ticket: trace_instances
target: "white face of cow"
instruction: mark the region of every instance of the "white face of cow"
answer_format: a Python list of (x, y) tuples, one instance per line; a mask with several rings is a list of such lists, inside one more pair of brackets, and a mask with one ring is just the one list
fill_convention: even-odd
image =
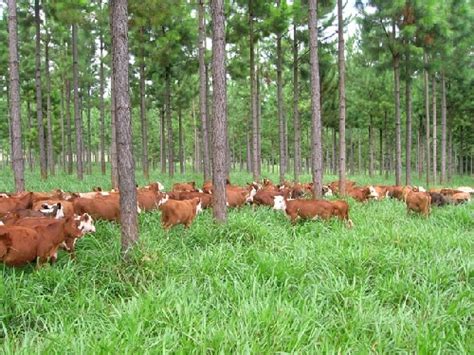
[(196, 215), (203, 211), (202, 207), (202, 203), (200, 200), (199, 202), (196, 206)]
[(369, 186), (369, 197), (374, 198), (378, 198), (379, 196), (379, 195), (373, 186), (371, 186), (373, 185)]
[(333, 192), (331, 188), (329, 186), (325, 186), (326, 190), (324, 193), (324, 196), (333, 196)]
[(286, 208), (286, 202), (284, 196), (275, 196), (274, 199), (274, 204), (273, 209), (278, 210), (285, 210)]
[(158, 203), (158, 206), (165, 204), (169, 199), (169, 195), (168, 194), (164, 194), (164, 195)]
[(249, 203), (253, 202), (253, 199), (257, 192), (258, 191), (254, 188), (256, 187), (252, 187), (252, 188), (249, 193), (249, 194), (246, 199), (246, 202)]
[(420, 186), (418, 186), (418, 191), (421, 192), (426, 192), (426, 189), (424, 187)]
[(64, 210), (64, 208), (61, 203), (58, 203), (57, 205), (57, 209), (55, 217), (55, 219), (60, 219), (65, 217)]
[(83, 234), (90, 233), (94, 233), (96, 230), (95, 226), (94, 226), (92, 217), (90, 217), (90, 215), (86, 213), (85, 213), (81, 216), (77, 216), (75, 219), (80, 221), (78, 226), (77, 228), (82, 231), (80, 232)]
[(163, 184), (158, 181), (157, 180), (158, 190), (160, 191), (164, 191), (165, 188)]
[(9, 198), (9, 196), (7, 194), (3, 193), (1, 193), (0, 196), (0, 198)]

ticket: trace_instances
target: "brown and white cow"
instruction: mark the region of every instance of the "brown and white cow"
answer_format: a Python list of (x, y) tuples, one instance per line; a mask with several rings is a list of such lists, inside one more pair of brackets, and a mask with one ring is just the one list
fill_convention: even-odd
[(420, 213), (426, 217), (430, 214), (431, 201), (431, 197), (429, 193), (423, 192), (416, 192), (410, 191), (406, 196), (405, 200), (407, 208), (407, 214), (411, 211)]
[(197, 192), (196, 185), (194, 181), (190, 181), (192, 182), (177, 183), (173, 184), (172, 191), (173, 192)]
[(206, 193), (196, 192), (176, 192), (172, 193), (169, 193), (168, 195), (170, 199), (179, 200), (189, 200), (195, 198), (199, 198), (201, 201), (202, 208), (205, 209), (212, 206), (213, 199), (212, 195)]
[(33, 192), (25, 192), (17, 195), (13, 197), (5, 198), (0, 199), (0, 215), (2, 215), (19, 210), (27, 209), (31, 208), (32, 204), (32, 198)]
[(195, 218), (198, 213), (202, 211), (201, 202), (199, 198), (194, 198), (190, 200), (182, 200), (184, 201), (170, 199), (166, 194), (165, 197), (160, 201), (159, 208), (161, 212), (161, 222), (164, 229), (168, 230), (172, 227), (179, 224), (183, 224), (185, 228), (189, 227)]

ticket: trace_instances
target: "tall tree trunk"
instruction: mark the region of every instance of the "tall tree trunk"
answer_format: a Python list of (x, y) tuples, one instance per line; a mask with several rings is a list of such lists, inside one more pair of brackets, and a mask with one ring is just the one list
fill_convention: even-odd
[[(110, 149), (111, 163), (111, 182), (113, 188), (118, 188), (119, 183), (118, 168), (118, 161), (116, 125), (116, 112), (115, 95), (111, 95), (111, 145)], [(113, 59), (111, 62), (111, 92), (115, 92), (115, 69)], [(109, 8), (109, 22), (111, 33), (114, 25), (113, 5), (114, 4), (110, 3)], [(111, 40), (112, 47), (115, 46), (114, 42), (115, 38), (112, 35)]]
[(174, 153), (173, 130), (172, 124), (171, 103), (171, 68), (167, 66), (165, 73), (165, 102), (167, 133), (168, 142), (167, 140), (168, 148), (168, 168), (169, 176), (172, 177), (174, 176)]
[(114, 70), (114, 90), (112, 94), (115, 98), (116, 126), (117, 154), (121, 157), (118, 160), (118, 166), (120, 198), (120, 215), (122, 236), (121, 241), (121, 249), (123, 255), (127, 255), (129, 251), (138, 239), (137, 208), (137, 195), (135, 181), (135, 165), (132, 150), (132, 141), (129, 88), (128, 65), (128, 31), (127, 8), (127, 0), (111, 0), (112, 6), (113, 19), (112, 36), (114, 37), (112, 51)]
[(224, 0), (214, 0), (211, 2), (213, 31), (212, 38), (212, 62), (213, 96), (213, 150), (213, 210), (214, 218), (219, 222), (224, 222), (226, 219), (226, 190), (225, 185), (226, 175), (226, 171), (227, 129), (227, 121), (226, 112), (227, 108), (226, 97), (226, 83), (225, 76), (226, 72), (225, 63), (225, 28), (224, 5)]
[(445, 74), (442, 70), (441, 77), (441, 131), (442, 129), (441, 138), (441, 184), (445, 183), (447, 179), (446, 166), (446, 149), (447, 127), (447, 120), (446, 118), (447, 114), (446, 97), (446, 93)]
[(146, 114), (146, 108), (145, 85), (145, 56), (144, 45), (145, 41), (144, 36), (144, 30), (143, 25), (140, 29), (141, 44), (140, 45), (140, 106), (141, 134), (142, 132), (142, 166), (144, 177), (148, 182), (149, 178), (149, 171), (148, 148), (148, 124)]
[(358, 174), (366, 173), (365, 168), (362, 161), (362, 147), (361, 138), (359, 134), (358, 139)]
[(87, 168), (88, 174), (92, 174), (92, 141), (91, 120), (91, 90), (89, 86), (87, 89), (88, 98), (87, 96), (87, 150), (86, 148), (87, 153), (86, 157), (87, 161)]
[(179, 154), (180, 174), (184, 174), (185, 163), (184, 158), (184, 140), (183, 133), (182, 120), (182, 116), (181, 107), (179, 107), (178, 110), (178, 128), (179, 150), (178, 154)]
[(261, 68), (257, 65), (256, 79), (257, 83), (256, 89), (257, 111), (257, 163), (258, 163), (257, 167), (258, 175), (261, 176), (261, 163), (262, 159), (261, 154), (261, 140), (262, 128), (261, 109), (262, 107), (260, 97), (260, 74)]
[(369, 142), (369, 177), (373, 178), (374, 172), (374, 146), (373, 137), (374, 139), (372, 117), (370, 117), (369, 124), (368, 132), (369, 138), (368, 136)]
[(405, 68), (406, 68), (405, 92), (406, 110), (406, 178), (405, 185), (411, 185), (411, 160), (412, 138), (412, 107), (411, 84), (411, 74), (409, 66), (409, 53), (407, 53), (406, 64)]
[(329, 130), (333, 131), (332, 132), (332, 163), (330, 167), (331, 167), (331, 174), (336, 175), (338, 174), (337, 151), (338, 147), (337, 146), (337, 136), (336, 129), (335, 127)]
[(165, 113), (165, 106), (164, 103), (161, 107), (160, 112), (160, 154), (161, 174), (165, 174), (167, 169), (166, 166), (166, 134)]
[(19, 69), (18, 42), (17, 25), (16, 0), (8, 0), (8, 28), (9, 50), (9, 72), (10, 76), (9, 93), (9, 108), (11, 119), (11, 139), (12, 157), (11, 157), (14, 176), (15, 188), (16, 192), (21, 192), (25, 190), (24, 171), (24, 164), (22, 143), (21, 120), (21, 109), (20, 92)]
[(41, 74), (41, 49), (40, 26), (41, 19), (39, 13), (40, 11), (39, 0), (35, 0), (35, 23), (36, 33), (35, 40), (36, 44), (35, 51), (35, 75), (36, 97), (37, 116), (38, 136), (38, 140), (40, 156), (40, 163), (41, 177), (43, 180), (47, 179), (47, 160), (45, 146), (46, 148), (45, 134), (44, 130), (43, 117), (42, 97)]
[[(33, 157), (33, 150), (32, 143), (30, 139), (28, 139), (28, 159), (29, 167), (30, 171), (33, 171), (34, 166)], [(28, 129), (28, 133), (30, 133), (32, 129), (32, 114), (30, 100), (27, 99), (27, 107), (28, 123), (27, 127)], [(10, 138), (10, 145), (12, 142), (12, 138)], [(10, 136), (12, 136), (12, 132), (10, 132)]]
[(448, 168), (447, 175), (448, 181), (450, 181), (452, 177), (453, 173), (453, 149), (452, 130), (452, 121), (449, 125), (448, 130)]
[(67, 136), (66, 134), (67, 140), (67, 155), (68, 159), (67, 170), (68, 174), (72, 174), (73, 166), (72, 140), (71, 127), (72, 126), (71, 122), (70, 103), (71, 99), (70, 95), (71, 91), (70, 84), (70, 80), (66, 79), (65, 85), (66, 95), (66, 132), (68, 132)]
[(249, 133), (247, 131), (246, 142), (247, 142), (246, 147), (247, 158), (247, 162), (246, 167), (247, 165), (247, 171), (250, 172), (252, 171), (252, 163), (251, 144), (251, 137)]
[(313, 193), (316, 198), (321, 197), (322, 193), (322, 182), (323, 176), (322, 157), (321, 124), (322, 120), (321, 116), (319, 63), (318, 52), (318, 39), (317, 16), (317, 0), (309, 0), (309, 14), (308, 18), (309, 24), (309, 37), (310, 55), (311, 77), (311, 114), (312, 130), (311, 145), (312, 167)]
[(200, 155), (201, 149), (200, 150), (201, 145), (201, 138), (198, 131), (198, 124), (196, 120), (195, 103), (194, 98), (192, 101), (192, 115), (194, 131), (194, 159), (193, 172), (200, 172), (201, 170), (201, 153)]
[(379, 175), (382, 176), (383, 174), (383, 160), (384, 154), (383, 135), (383, 131), (380, 127), (379, 132)]
[(437, 184), (437, 123), (436, 100), (436, 77), (433, 73), (432, 78), (432, 106), (433, 128), (433, 184)]
[(424, 82), (425, 114), (426, 124), (425, 128), (426, 136), (426, 177), (426, 182), (427, 188), (430, 184), (430, 173), (431, 169), (430, 164), (430, 125), (429, 102), (429, 74), (427, 69), (428, 61), (428, 57), (425, 49), (424, 54)]
[(384, 137), (385, 145), (384, 168), (385, 172), (385, 179), (388, 179), (389, 171), (389, 166), (388, 161), (389, 163), (390, 145), (388, 131), (388, 113), (386, 109), (384, 112), (384, 125), (385, 139)]
[[(106, 173), (105, 150), (105, 114), (104, 91), (104, 62), (103, 51), (104, 47), (103, 36), (102, 30), (100, 30), (99, 40), (100, 54), (100, 65), (99, 70), (100, 82), (99, 95), (100, 125), (100, 151), (101, 171), (104, 176)], [(99, 0), (99, 7), (102, 9), (101, 0)]]
[(53, 134), (52, 120), (51, 93), (51, 79), (49, 69), (49, 46), (50, 36), (48, 31), (46, 35), (45, 50), (45, 70), (47, 85), (47, 162), (49, 169), (51, 175), (55, 176), (55, 163), (54, 157)]
[(337, 6), (338, 10), (338, 53), (339, 75), (339, 191), (341, 195), (345, 195), (346, 167), (346, 156), (345, 133), (345, 121), (346, 111), (345, 96), (345, 62), (344, 53), (345, 47), (344, 42), (343, 11), (342, 0), (338, 0)]
[(252, 143), (251, 154), (252, 152), (252, 173), (254, 181), (258, 181), (260, 178), (258, 171), (258, 117), (257, 108), (256, 85), (255, 55), (254, 44), (255, 46), (254, 21), (254, 0), (249, 0), (249, 47), (250, 57), (249, 61), (250, 71), (250, 82), (251, 116), (252, 127), (251, 131)]
[(298, 51), (297, 30), (296, 17), (293, 24), (293, 114), (294, 136), (294, 178), (295, 182), (299, 182), (299, 177), (301, 173), (301, 127), (299, 113), (299, 86), (298, 55)]
[[(286, 168), (285, 130), (285, 121), (283, 111), (283, 91), (282, 72), (282, 68), (283, 64), (281, 43), (282, 35), (281, 33), (277, 33), (277, 40), (276, 47), (277, 61), (276, 65), (277, 71), (277, 106), (279, 126), (279, 156), (280, 172), (279, 176), (280, 184), (284, 182), (285, 178)], [(277, 0), (277, 6), (280, 8), (281, 4), (280, 0)]]
[(74, 93), (74, 113), (76, 136), (76, 140), (77, 172), (77, 177), (79, 180), (83, 180), (83, 154), (82, 150), (83, 146), (82, 121), (80, 112), (79, 101), (79, 89), (78, 66), (78, 60), (77, 37), (77, 25), (73, 23), (72, 28), (72, 36), (73, 58), (73, 87)]
[(207, 105), (207, 87), (205, 55), (206, 28), (205, 25), (205, 0), (199, 0), (198, 16), (199, 18), (199, 111), (201, 128), (203, 160), (203, 169), (204, 181), (211, 179), (211, 170), (209, 153), (209, 143)]
[[(401, 157), (401, 128), (400, 105), (400, 70), (399, 66), (400, 58), (397, 53), (393, 58), (394, 82), (395, 109), (396, 127), (395, 134), (396, 132), (396, 159), (395, 176), (395, 180), (396, 185), (401, 185), (401, 172), (402, 168)], [(395, 25), (394, 26), (393, 30), (395, 34)]]
[(417, 140), (418, 144), (417, 142), (418, 168), (418, 178), (421, 182), (423, 171), (423, 159), (422, 161), (423, 145), (422, 139), (423, 135), (422, 132), (423, 128), (423, 124), (422, 119), (424, 118), (420, 115), (419, 123), (418, 125)]

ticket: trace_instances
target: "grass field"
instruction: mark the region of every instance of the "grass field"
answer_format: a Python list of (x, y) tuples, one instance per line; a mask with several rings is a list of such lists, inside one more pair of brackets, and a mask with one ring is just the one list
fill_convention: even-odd
[[(140, 214), (140, 242), (129, 262), (123, 263), (120, 258), (120, 228), (112, 223), (96, 222), (97, 232), (80, 240), (77, 245), (77, 260), (73, 262), (62, 252), (56, 265), (36, 271), (30, 266), (20, 269), (0, 266), (0, 353), (131, 353), (188, 352), (259, 353), (290, 352), (312, 353), (355, 352), (473, 353), (474, 349), (473, 315), (474, 311), (473, 275), (474, 204), (434, 209), (428, 220), (416, 215), (407, 216), (405, 207), (401, 202), (389, 200), (360, 204), (351, 200), (351, 217), (356, 227), (347, 230), (340, 221), (300, 223), (293, 227), (281, 212), (265, 208), (232, 210), (226, 225), (214, 225), (210, 210), (202, 213), (188, 231), (176, 226), (167, 236), (161, 228), (159, 213)], [(108, 178), (97, 174), (79, 182), (74, 177), (58, 176), (43, 184), (36, 175), (27, 177), (27, 188), (34, 190), (48, 190), (59, 187), (65, 190), (88, 190), (93, 186), (109, 187)], [(11, 189), (11, 175), (1, 172), (0, 191)], [(243, 172), (232, 175), (233, 182), (242, 184), (251, 178)], [(451, 186), (474, 185), (473, 178), (455, 179)], [(162, 181), (168, 189), (171, 181), (154, 173), (153, 179)], [(202, 180), (191, 174), (173, 181)], [(355, 178), (356, 182), (367, 183), (367, 177)], [(392, 183), (376, 177), (373, 182)], [(140, 176), (139, 184), (146, 183)]]

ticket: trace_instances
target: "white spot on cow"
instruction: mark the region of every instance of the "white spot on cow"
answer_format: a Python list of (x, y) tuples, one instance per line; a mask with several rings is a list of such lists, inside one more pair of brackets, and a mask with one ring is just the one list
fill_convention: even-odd
[(158, 190), (160, 191), (164, 191), (165, 188), (163, 184), (162, 184), (158, 181), (157, 180)]
[(137, 213), (141, 213), (142, 212), (141, 207), (140, 209), (138, 202), (137, 205)]
[(324, 194), (324, 196), (333, 196), (333, 190), (328, 186), (326, 186), (326, 190)]
[(201, 200), (197, 205), (196, 208), (196, 215), (201, 212), (203, 211), (202, 206)]
[(4, 224), (1, 220), (0, 222), (0, 226), (4, 226)]
[(418, 191), (421, 192), (426, 192), (426, 189), (422, 186), (418, 186)]
[(198, 189), (197, 190), (199, 193), (203, 193), (203, 190), (202, 189)]
[(96, 230), (95, 226), (93, 224), (93, 220), (90, 216), (90, 215), (86, 213), (79, 217), (80, 221), (78, 228), (82, 233), (83, 234), (90, 233), (88, 232), (94, 233)]
[(64, 210), (64, 208), (61, 203), (58, 203), (57, 205), (57, 209), (55, 217), (55, 219), (61, 219), (65, 217)]
[(472, 194), (474, 194), (474, 189), (470, 187), (466, 186), (460, 186), (462, 187), (458, 187), (456, 190), (467, 193)]
[(229, 203), (227, 202), (226, 201), (226, 206), (229, 207)]
[(375, 189), (371, 184), (368, 188), (369, 188), (369, 197), (376, 198), (380, 197), (379, 196), (379, 195)]
[(111, 193), (102, 191), (98, 193), (100, 193), (100, 195), (105, 196), (110, 196), (110, 194)]
[(158, 206), (163, 205), (169, 200), (169, 196), (168, 194), (164, 194), (164, 195), (160, 200), (158, 203)]
[(249, 193), (248, 197), (246, 198), (246, 202), (250, 203), (253, 202), (253, 199), (257, 192), (258, 191), (254, 188), (256, 187), (252, 187), (252, 188)]
[(274, 198), (274, 202), (273, 209), (278, 210), (285, 210), (286, 208), (286, 202), (284, 196), (275, 196)]
[(0, 196), (0, 198), (9, 198), (9, 196), (7, 194), (3, 193), (1, 193)]

